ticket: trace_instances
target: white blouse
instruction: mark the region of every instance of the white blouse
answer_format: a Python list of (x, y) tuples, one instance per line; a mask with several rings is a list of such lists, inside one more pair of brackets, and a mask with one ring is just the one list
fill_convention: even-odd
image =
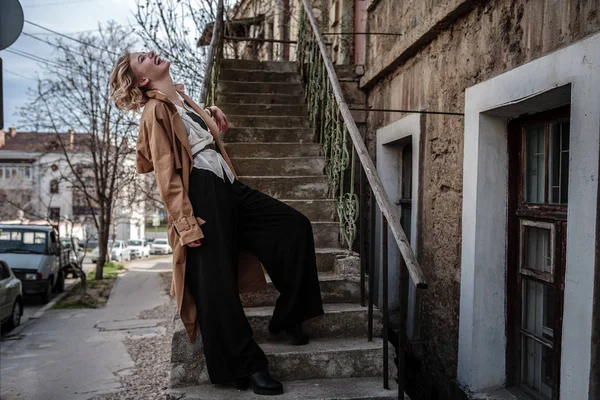
[[(211, 171), (224, 180), (224, 171), (230, 182), (233, 183), (235, 178), (231, 170), (221, 154), (212, 149), (204, 149), (206, 145), (214, 143), (214, 139), (205, 121), (192, 108), (185, 104), (184, 99), (177, 93), (184, 106), (182, 107), (175, 105), (177, 110), (183, 121), (185, 127), (192, 153), (194, 168), (207, 170)], [(197, 117), (196, 121), (188, 113), (192, 113)]]

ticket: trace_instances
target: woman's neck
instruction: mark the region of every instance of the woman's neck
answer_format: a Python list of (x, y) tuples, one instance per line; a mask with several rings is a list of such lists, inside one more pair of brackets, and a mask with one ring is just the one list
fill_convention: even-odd
[(153, 82), (152, 89), (156, 89), (163, 93), (175, 104), (181, 107), (184, 106), (180, 98), (170, 75), (168, 75), (162, 80)]

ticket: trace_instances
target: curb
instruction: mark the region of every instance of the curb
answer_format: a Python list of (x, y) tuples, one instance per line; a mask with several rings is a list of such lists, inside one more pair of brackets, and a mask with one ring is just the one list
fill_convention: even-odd
[(34, 314), (28, 318), (24, 321), (22, 321), (20, 325), (11, 331), (8, 335), (10, 336), (17, 335), (30, 324), (30, 321), (34, 321), (42, 317), (44, 313), (52, 307), (59, 301), (69, 293), (69, 291), (77, 286), (82, 282), (79, 280), (66, 285), (64, 291), (58, 295), (43, 307)]
[(81, 284), (81, 280), (77, 280), (79, 281), (74, 282), (69, 285), (66, 285), (63, 292), (59, 294), (53, 299), (29, 318), (29, 320), (35, 319), (39, 319), (47, 310), (51, 308), (59, 301), (68, 294), (70, 290)]

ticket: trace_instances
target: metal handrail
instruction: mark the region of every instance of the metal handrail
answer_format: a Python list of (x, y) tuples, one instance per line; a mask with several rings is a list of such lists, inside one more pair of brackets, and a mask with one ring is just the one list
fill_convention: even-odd
[(401, 226), (399, 218), (392, 203), (387, 197), (382, 183), (377, 173), (376, 168), (369, 154), (343, 95), (334, 67), (327, 52), (327, 48), (319, 31), (308, 0), (302, 0), (306, 14), (309, 20), (323, 59), (331, 87), (346, 127), (349, 133), (363, 169), (382, 213), (385, 217), (408, 270), (411, 279), (417, 288), (423, 289), (427, 288), (426, 280), (423, 272), (416, 259), (415, 255)]

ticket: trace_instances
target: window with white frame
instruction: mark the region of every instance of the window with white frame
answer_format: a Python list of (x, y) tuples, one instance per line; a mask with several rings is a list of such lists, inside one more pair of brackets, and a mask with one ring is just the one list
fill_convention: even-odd
[(509, 196), (512, 200), (509, 206), (509, 260), (507, 276), (508, 306), (507, 330), (508, 334), (507, 359), (508, 384), (518, 387), (529, 395), (539, 399), (558, 400), (561, 344), (565, 253), (567, 218), (570, 126), (569, 117), (569, 106), (516, 119), (510, 123), (509, 142)]
[(31, 181), (33, 178), (33, 174), (32, 165), (27, 164), (6, 163), (8, 164), (0, 164), (0, 179), (7, 180), (20, 180)]

